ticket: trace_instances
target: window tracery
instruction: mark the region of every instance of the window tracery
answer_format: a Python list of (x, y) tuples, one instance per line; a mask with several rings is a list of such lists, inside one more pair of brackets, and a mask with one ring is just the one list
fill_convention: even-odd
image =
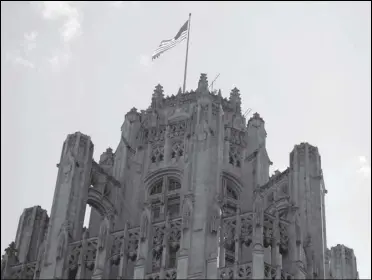
[(235, 145), (230, 144), (229, 157), (229, 164), (234, 165), (232, 166), (240, 168), (241, 166), (241, 152), (239, 148)]
[[(161, 218), (165, 218), (165, 215), (169, 213), (171, 218), (179, 216), (180, 212), (180, 197), (179, 192), (181, 188), (181, 184), (179, 180), (173, 177), (168, 177), (166, 176), (159, 180), (150, 187), (149, 192), (149, 196), (155, 196), (158, 198), (152, 201), (152, 215), (153, 219), (157, 220)], [(165, 211), (160, 211), (163, 206)], [(164, 213), (163, 217), (160, 217), (162, 212)], [(158, 201), (160, 195), (161, 197), (160, 201)]]
[(176, 159), (182, 157), (184, 154), (184, 144), (181, 142), (177, 142), (173, 144), (172, 149), (171, 155), (172, 159)]
[(164, 147), (162, 146), (155, 146), (154, 148), (153, 146), (151, 157), (151, 162), (154, 163), (158, 163), (164, 160)]
[(224, 204), (222, 208), (223, 216), (229, 216), (235, 214), (236, 214), (239, 198), (238, 190), (232, 181), (226, 178), (222, 178), (222, 180), (223, 192), (226, 199)]
[(151, 188), (150, 191), (150, 195), (158, 194), (162, 193), (163, 180), (160, 180), (154, 184)]

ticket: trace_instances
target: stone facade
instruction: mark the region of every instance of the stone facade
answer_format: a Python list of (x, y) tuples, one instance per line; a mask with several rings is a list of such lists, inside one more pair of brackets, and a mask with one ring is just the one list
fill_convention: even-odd
[[(69, 135), (63, 145), (50, 217), (39, 207), (27, 208), (21, 216), (15, 242), (10, 245), (3, 257), (1, 271), (1, 279), (198, 279), (357, 279), (356, 261), (352, 250), (342, 246), (327, 250), (324, 198), (326, 191), (323, 180), (320, 155), (317, 148), (307, 143), (296, 145), (290, 155), (288, 168), (269, 177), (270, 160), (266, 148), (265, 121), (256, 113), (247, 121), (241, 113), (241, 100), (238, 88), (231, 90), (229, 99), (223, 98), (220, 92), (209, 92), (207, 76), (202, 73), (196, 90), (166, 97), (161, 85), (156, 86), (149, 109), (139, 112), (134, 108), (125, 115), (120, 141), (115, 153), (109, 148), (102, 154), (98, 163), (93, 158), (93, 143), (89, 137), (79, 132)], [(89, 228), (82, 228), (87, 204), (92, 207)]]

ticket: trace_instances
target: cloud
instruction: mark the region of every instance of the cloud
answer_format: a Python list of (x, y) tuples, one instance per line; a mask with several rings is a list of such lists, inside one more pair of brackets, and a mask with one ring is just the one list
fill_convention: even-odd
[(68, 52), (64, 50), (65, 51), (56, 52), (56, 54), (51, 57), (48, 61), (50, 64), (53, 70), (56, 71), (60, 70), (61, 66), (63, 66), (67, 64), (69, 60), (70, 56)]
[(38, 35), (38, 32), (36, 31), (32, 31), (32, 32), (24, 34), (24, 41), (23, 46), (26, 53), (28, 53), (32, 50), (36, 48), (36, 42), (35, 42)]
[(122, 6), (124, 2), (125, 1), (111, 1), (110, 4), (112, 6), (118, 8), (122, 7)]
[(21, 65), (27, 68), (33, 68), (35, 67), (33, 63), (20, 55), (20, 51), (18, 50), (16, 51), (8, 52), (6, 55), (6, 59), (10, 61), (14, 64)]
[(51, 20), (64, 19), (64, 23), (60, 30), (61, 36), (66, 43), (70, 42), (71, 40), (80, 35), (81, 29), (81, 16), (77, 8), (71, 5), (71, 1), (43, 1), (42, 4), (41, 11), (44, 19)]
[(130, 3), (133, 7), (138, 8), (140, 5), (141, 4), (140, 1), (112, 1), (111, 0), (110, 5), (116, 8), (120, 8), (124, 6), (125, 4)]
[(140, 64), (145, 67), (150, 67), (151, 65), (151, 60), (149, 56), (145, 55), (141, 55), (140, 58)]
[(362, 174), (365, 177), (370, 178), (371, 174), (371, 166), (366, 157), (364, 156), (359, 156), (358, 161), (359, 159), (359, 164), (358, 173)]
[(143, 54), (139, 56), (139, 65), (142, 71), (146, 72), (150, 72), (152, 68), (151, 57)]
[(41, 12), (42, 17), (46, 20), (63, 20), (63, 24), (60, 28), (59, 31), (63, 44), (60, 49), (55, 51), (56, 54), (51, 57), (48, 60), (52, 67), (55, 70), (63, 64), (67, 64), (70, 57), (70, 45), (72, 41), (78, 37), (81, 33), (81, 26), (82, 16), (77, 7), (73, 5), (73, 1), (46, 1), (39, 3), (39, 9)]

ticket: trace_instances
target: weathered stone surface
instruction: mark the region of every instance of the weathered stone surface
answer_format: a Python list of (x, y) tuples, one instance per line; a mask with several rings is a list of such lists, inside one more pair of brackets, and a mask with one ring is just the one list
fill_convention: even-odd
[[(270, 159), (266, 149), (266, 132), (264, 119), (257, 112), (247, 121), (241, 113), (241, 93), (237, 88), (233, 88), (228, 99), (222, 97), (221, 91), (209, 91), (207, 75), (202, 73), (196, 90), (184, 93), (180, 90), (165, 98), (163, 87), (159, 84), (154, 88), (149, 109), (140, 111), (133, 107), (125, 116), (119, 144), (114, 152), (110, 147), (101, 155), (98, 163), (92, 159), (93, 145), (89, 137), (79, 132), (69, 135), (64, 143), (60, 160), (53, 204), (50, 217), (39, 207), (27, 208), (21, 216), (15, 241), (6, 251), (1, 264), (1, 279), (17, 278), (38, 279), (198, 279), (342, 279), (358, 277), (355, 255), (352, 250), (340, 245), (327, 250), (324, 197), (326, 193), (318, 148), (306, 143), (296, 145), (290, 155), (289, 168), (269, 176)], [(87, 204), (92, 207), (88, 230), (82, 228)]]

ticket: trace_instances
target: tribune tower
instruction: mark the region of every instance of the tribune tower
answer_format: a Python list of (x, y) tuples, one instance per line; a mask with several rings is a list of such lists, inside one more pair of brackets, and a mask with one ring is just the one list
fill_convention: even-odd
[[(156, 85), (149, 109), (140, 112), (134, 108), (127, 113), (122, 127), (119, 145), (114, 152), (110, 147), (102, 154), (98, 162), (93, 159), (93, 144), (91, 138), (79, 132), (69, 135), (63, 145), (50, 217), (40, 206), (26, 209), (20, 219), (15, 241), (6, 250), (1, 267), (2, 279), (227, 279), (327, 279), (358, 278), (355, 257), (352, 250), (340, 245), (327, 250), (324, 197), (326, 193), (318, 148), (306, 143), (296, 144), (289, 157), (289, 168), (269, 176), (270, 159), (266, 147), (265, 122), (257, 112), (247, 122), (241, 111), (241, 97), (238, 88), (233, 88), (228, 99), (222, 97), (221, 91), (210, 93), (206, 74), (201, 74), (197, 90), (165, 97), (162, 85)], [(87, 204), (92, 208), (88, 228), (83, 227)]]

